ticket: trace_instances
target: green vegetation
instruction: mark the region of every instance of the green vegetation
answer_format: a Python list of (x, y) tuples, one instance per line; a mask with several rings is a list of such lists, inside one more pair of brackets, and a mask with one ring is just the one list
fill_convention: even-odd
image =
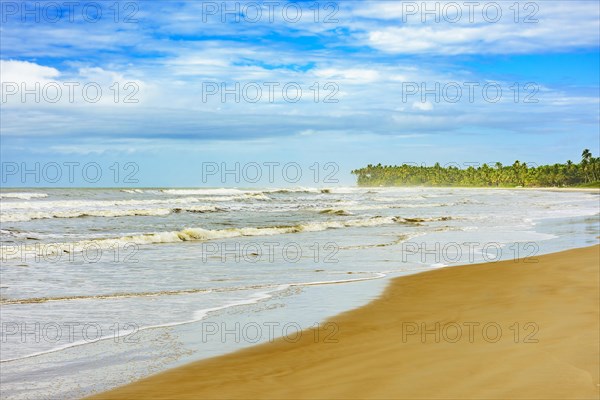
[(600, 188), (600, 181), (596, 181), (594, 182), (593, 182), (577, 185), (577, 187), (584, 188)]
[(465, 169), (455, 166), (441, 167), (438, 162), (432, 167), (417, 166), (404, 164), (399, 166), (371, 165), (351, 172), (357, 176), (357, 182), (359, 186), (445, 186), (480, 187), (600, 187), (600, 158), (594, 158), (587, 148), (582, 154), (581, 162), (576, 164), (569, 160), (564, 164), (545, 165), (533, 167), (529, 167), (526, 163), (516, 161), (510, 166), (503, 166), (500, 162), (492, 166), (485, 164), (476, 168), (471, 166)]

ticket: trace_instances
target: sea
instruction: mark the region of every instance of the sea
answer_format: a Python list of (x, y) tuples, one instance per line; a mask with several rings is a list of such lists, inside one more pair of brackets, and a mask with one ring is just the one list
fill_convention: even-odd
[(328, 334), (318, 338), (334, 345), (343, 335), (329, 317), (365, 304), (381, 295), (391, 278), (459, 265), (512, 260), (525, 266), (543, 254), (598, 244), (600, 233), (600, 199), (599, 192), (503, 189), (425, 188), (296, 187), (292, 188), (6, 189), (0, 190), (0, 362), (2, 399), (81, 398), (190, 362), (220, 355), (279, 338), (292, 342), (298, 340), (305, 329), (322, 326)]

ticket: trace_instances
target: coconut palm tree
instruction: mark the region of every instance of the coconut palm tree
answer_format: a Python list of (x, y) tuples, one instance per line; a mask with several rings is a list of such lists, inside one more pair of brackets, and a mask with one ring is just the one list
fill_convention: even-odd
[(477, 167), (461, 168), (454, 165), (443, 167), (438, 163), (431, 167), (405, 164), (397, 166), (379, 164), (375, 165), (370, 164), (366, 167), (352, 171), (357, 177), (358, 186), (413, 186), (418, 185), (441, 186), (535, 186), (567, 186), (596, 181), (600, 178), (600, 158), (594, 158), (588, 148), (582, 152), (582, 163), (576, 164), (569, 160), (564, 164), (544, 165), (530, 167), (525, 163), (516, 160), (512, 165), (504, 166), (500, 162), (496, 162), (493, 169), (487, 164)]

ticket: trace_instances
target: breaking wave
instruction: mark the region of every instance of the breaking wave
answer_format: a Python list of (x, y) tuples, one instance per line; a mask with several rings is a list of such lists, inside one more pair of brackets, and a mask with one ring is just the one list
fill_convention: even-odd
[(321, 214), (333, 215), (344, 216), (349, 216), (354, 214), (342, 209), (326, 209), (319, 212)]
[(120, 191), (124, 193), (137, 194), (135, 193), (139, 194), (144, 193), (144, 191), (139, 189), (121, 189)]
[(196, 206), (195, 207), (167, 208), (133, 209), (112, 209), (96, 210), (74, 211), (36, 212), (30, 212), (9, 214), (7, 213), (0, 214), (0, 222), (22, 222), (40, 219), (67, 218), (100, 217), (114, 217), (137, 216), (165, 216), (174, 213), (190, 212), (191, 213), (223, 212), (227, 209), (214, 206)]
[(171, 231), (143, 234), (131, 235), (115, 238), (106, 238), (64, 243), (51, 243), (43, 245), (30, 245), (17, 247), (11, 246), (0, 246), (0, 256), (3, 260), (8, 259), (20, 258), (23, 253), (34, 253), (40, 256), (47, 256), (62, 253), (80, 252), (86, 249), (109, 249), (117, 246), (121, 247), (132, 244), (141, 245), (195, 241), (203, 241), (252, 236), (268, 236), (306, 232), (317, 232), (326, 230), (353, 227), (369, 227), (400, 223), (404, 220), (397, 217), (385, 217), (378, 216), (369, 218), (338, 221), (331, 221), (311, 222), (289, 226), (257, 227), (232, 228), (216, 230), (211, 230), (200, 228), (188, 228), (178, 231)]
[(48, 194), (44, 193), (22, 192), (15, 192), (13, 193), (0, 193), (0, 199), (5, 198), (12, 198), (26, 200), (30, 200), (34, 198), (44, 198), (48, 197)]
[(175, 195), (186, 195), (190, 196), (197, 195), (212, 195), (221, 196), (242, 195), (258, 193), (261, 193), (261, 191), (246, 190), (220, 188), (222, 189), (161, 189), (160, 192)]

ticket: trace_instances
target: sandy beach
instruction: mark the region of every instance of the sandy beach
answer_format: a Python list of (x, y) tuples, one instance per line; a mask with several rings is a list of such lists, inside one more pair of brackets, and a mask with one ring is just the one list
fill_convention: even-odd
[(600, 92), (600, 9), (597, 1), (486, 2), (324, 1), (0, 1), (0, 98), (0, 400), (65, 399), (341, 399), (493, 400), (600, 399)]
[(288, 338), (177, 368), (94, 397), (98, 399), (152, 398), (157, 399), (240, 398), (380, 398), (441, 399), (460, 398), (483, 399), (597, 399), (599, 395), (599, 284), (600, 246), (592, 246), (528, 259), (448, 268), (395, 279), (380, 298), (363, 307), (334, 317), (319, 331), (305, 331), (298, 341)]

